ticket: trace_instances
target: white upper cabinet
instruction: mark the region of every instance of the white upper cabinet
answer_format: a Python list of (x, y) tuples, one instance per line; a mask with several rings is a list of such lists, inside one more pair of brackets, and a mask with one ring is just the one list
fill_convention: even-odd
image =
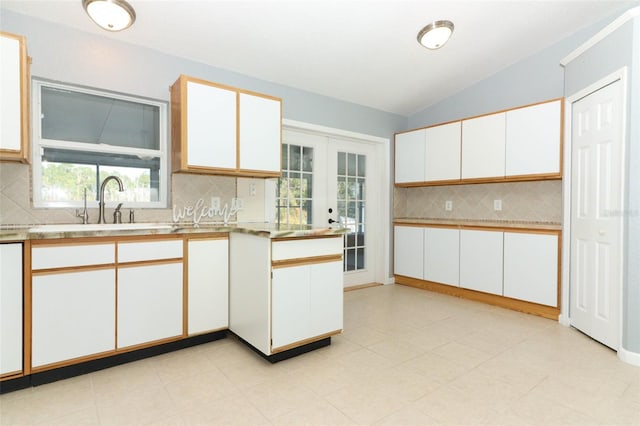
[(281, 172), (280, 158), (281, 152), (281, 99), (182, 75), (171, 88), (172, 142), (172, 166), (174, 172), (185, 172), (207, 174), (219, 174), (260, 177), (278, 177)]
[(498, 113), (462, 121), (462, 179), (491, 178), (503, 178), (505, 174), (505, 143), (506, 113)]
[(506, 115), (506, 175), (511, 176), (545, 174), (560, 174), (561, 128), (561, 119), (562, 115), (561, 100), (553, 101), (508, 111)]
[(236, 169), (236, 92), (206, 84), (201, 84), (189, 81), (187, 85), (187, 136), (188, 140), (187, 153), (187, 166)]
[(432, 127), (426, 129), (426, 157), (425, 161), (426, 165), (425, 178), (426, 181), (437, 181), (460, 180), (460, 174), (461, 133), (461, 121)]
[(395, 182), (400, 183), (421, 182), (425, 181), (425, 175), (426, 133), (426, 129), (397, 134), (395, 137)]
[(0, 85), (0, 160), (7, 160), (28, 162), (29, 143), (28, 138), (28, 85), (28, 65), (26, 49), (26, 42), (24, 37), (2, 32), (0, 32)]
[(264, 171), (280, 174), (281, 168), (281, 103), (279, 99), (245, 93), (240, 93), (239, 102), (240, 119), (239, 126), (240, 169), (250, 171)]

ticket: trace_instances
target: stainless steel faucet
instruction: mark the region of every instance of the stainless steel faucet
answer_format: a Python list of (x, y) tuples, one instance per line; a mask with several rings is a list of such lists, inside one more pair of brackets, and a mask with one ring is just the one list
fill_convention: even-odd
[(116, 176), (112, 175), (104, 179), (102, 183), (100, 188), (99, 199), (99, 213), (98, 224), (106, 224), (104, 210), (105, 206), (104, 197), (105, 187), (107, 183), (111, 180), (116, 180), (119, 186), (119, 191), (122, 192), (124, 191), (124, 187), (122, 182), (120, 178)]

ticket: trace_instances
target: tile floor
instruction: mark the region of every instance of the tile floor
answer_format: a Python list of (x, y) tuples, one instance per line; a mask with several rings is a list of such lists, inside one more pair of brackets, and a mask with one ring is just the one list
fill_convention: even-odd
[(331, 346), (271, 366), (232, 337), (215, 342), (62, 381), (0, 396), (0, 425), (336, 425), (365, 424), (388, 425), (566, 425), (640, 425), (640, 368), (621, 363), (614, 352), (576, 331), (549, 320), (403, 286), (381, 286), (345, 293), (345, 333), (334, 338)]

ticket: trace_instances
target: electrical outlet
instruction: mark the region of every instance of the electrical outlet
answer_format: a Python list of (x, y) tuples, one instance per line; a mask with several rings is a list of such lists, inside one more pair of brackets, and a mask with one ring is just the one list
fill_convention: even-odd
[(452, 211), (453, 205), (451, 200), (447, 200), (446, 202), (445, 200), (445, 211)]
[(497, 211), (501, 211), (502, 209), (502, 201), (501, 199), (498, 199), (494, 200), (494, 210)]
[(249, 186), (250, 190), (250, 196), (256, 196), (257, 192), (256, 185), (255, 183), (251, 183)]

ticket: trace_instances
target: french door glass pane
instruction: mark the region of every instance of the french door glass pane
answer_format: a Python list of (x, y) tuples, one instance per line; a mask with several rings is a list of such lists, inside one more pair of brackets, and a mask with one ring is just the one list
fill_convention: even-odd
[(300, 225), (311, 224), (313, 220), (312, 214), (313, 158), (313, 148), (287, 144), (282, 144), (282, 174), (278, 181), (276, 196), (277, 219), (279, 224), (296, 224)]
[(344, 239), (344, 271), (357, 271), (365, 268), (365, 214), (366, 192), (366, 156), (353, 153), (337, 152), (338, 171), (337, 180), (337, 201), (339, 221), (347, 230)]

